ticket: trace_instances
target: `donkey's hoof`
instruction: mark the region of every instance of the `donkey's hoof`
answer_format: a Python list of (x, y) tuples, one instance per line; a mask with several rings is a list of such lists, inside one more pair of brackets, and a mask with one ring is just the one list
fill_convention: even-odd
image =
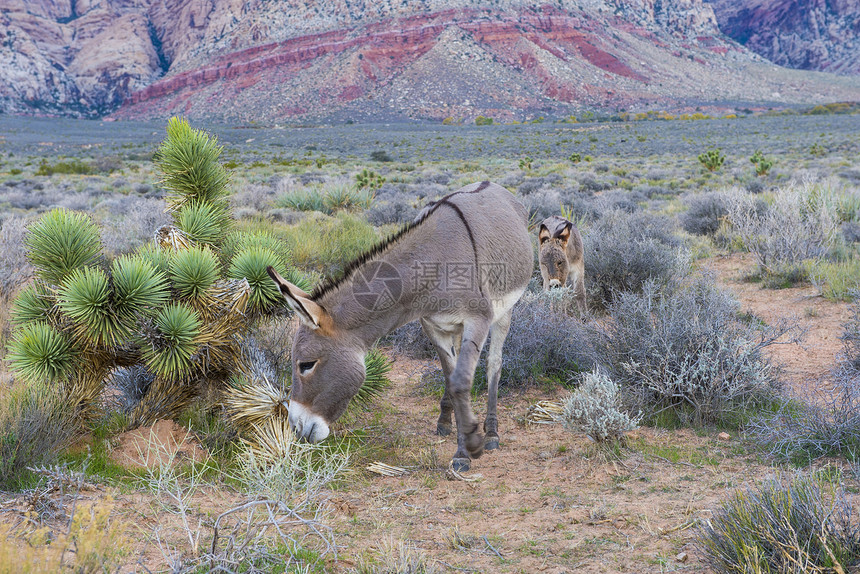
[(484, 437), (477, 433), (467, 436), (465, 443), (466, 449), (472, 459), (477, 459), (483, 454), (484, 446)]
[(495, 450), (499, 448), (499, 437), (495, 436), (487, 436), (485, 440), (484, 446), (484, 450), (490, 451)]
[(466, 472), (470, 470), (470, 462), (471, 462), (469, 458), (452, 458), (451, 468), (456, 472)]
[(451, 434), (452, 430), (452, 424), (447, 424), (437, 423), (436, 434), (440, 436), (447, 436)]

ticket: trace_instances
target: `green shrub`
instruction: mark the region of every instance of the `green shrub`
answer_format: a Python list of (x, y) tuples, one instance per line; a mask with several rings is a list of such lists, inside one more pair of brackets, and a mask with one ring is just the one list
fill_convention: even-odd
[(34, 478), (27, 467), (37, 467), (54, 463), (58, 455), (70, 443), (75, 426), (72, 419), (74, 413), (64, 399), (61, 393), (45, 384), (17, 384), (5, 391), (0, 399), (0, 490), (15, 490), (30, 486)]
[(843, 572), (853, 571), (860, 562), (860, 530), (853, 515), (853, 508), (843, 492), (822, 474), (814, 475), (799, 475), (790, 480), (771, 479), (758, 487), (736, 492), (700, 529), (698, 543), (711, 567), (719, 574), (755, 574), (774, 573), (797, 574)]
[(347, 263), (373, 247), (380, 239), (376, 230), (362, 218), (347, 212), (340, 212), (334, 216), (319, 215), (307, 217), (298, 223), (278, 231), (277, 236), (283, 239), (292, 255), (293, 264), (302, 269), (309, 269), (325, 275), (337, 275)]
[(475, 125), (480, 126), (492, 125), (495, 121), (491, 118), (479, 115), (475, 119)]
[(708, 171), (713, 172), (719, 169), (724, 164), (725, 158), (720, 149), (711, 149), (699, 155), (697, 159)]
[(42, 159), (34, 175), (48, 176), (56, 174), (91, 174), (96, 171), (91, 165), (75, 160), (67, 162), (59, 162), (55, 164), (49, 164), (46, 159)]
[(276, 207), (284, 207), (298, 211), (325, 211), (325, 198), (323, 194), (319, 189), (302, 187), (284, 194), (278, 197), (275, 203)]
[(851, 301), (860, 287), (860, 260), (852, 259), (845, 261), (819, 261), (809, 265), (809, 277), (811, 281), (825, 298), (832, 301)]
[(773, 166), (773, 161), (764, 156), (761, 151), (757, 150), (750, 158), (751, 163), (755, 166), (755, 172), (757, 176), (765, 176)]
[(357, 188), (362, 189), (366, 188), (371, 190), (375, 190), (382, 186), (385, 182), (386, 178), (372, 171), (365, 168), (359, 173), (355, 177)]

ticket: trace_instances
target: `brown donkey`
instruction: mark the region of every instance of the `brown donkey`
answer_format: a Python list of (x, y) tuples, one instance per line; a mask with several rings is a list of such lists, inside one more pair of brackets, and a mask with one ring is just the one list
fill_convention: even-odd
[[(439, 353), (446, 384), (436, 431), (443, 436), (452, 432), (451, 414), (456, 415), (458, 446), (452, 462), (456, 470), (469, 470), (470, 459), (499, 446), (496, 405), (503, 347), (510, 325), (512, 308), (524, 292), (534, 267), (533, 254), (527, 227), (527, 212), (509, 191), (495, 184), (485, 181), (465, 187), (426, 207), (414, 222), (348, 266), (342, 278), (322, 284), (310, 295), (269, 269), (269, 273), (301, 321), (292, 346), (292, 384), (288, 420), (298, 435), (314, 443), (328, 437), (330, 424), (340, 417), (365, 380), (364, 355), (378, 339), (410, 321), (418, 320)], [(470, 403), (471, 386), (480, 354), (488, 335), (491, 339), (488, 357), (488, 403), (483, 438)]]
[(574, 296), (580, 312), (586, 312), (586, 297), (584, 275), (584, 252), (582, 238), (576, 226), (571, 222), (559, 216), (551, 216), (543, 221), (539, 228), (539, 264), (542, 277), (544, 290), (569, 285), (574, 288)]

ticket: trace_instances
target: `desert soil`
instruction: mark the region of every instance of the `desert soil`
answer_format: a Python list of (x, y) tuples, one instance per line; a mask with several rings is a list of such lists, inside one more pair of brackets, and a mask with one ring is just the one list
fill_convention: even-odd
[[(362, 556), (372, 558), (400, 541), (408, 541), (439, 572), (651, 573), (672, 571), (709, 572), (695, 548), (696, 524), (706, 520), (731, 493), (781, 471), (770, 462), (752, 455), (737, 436), (720, 437), (718, 431), (640, 429), (629, 434), (627, 447), (614, 455), (597, 448), (586, 436), (569, 432), (557, 424), (532, 424), (525, 420), (529, 406), (542, 399), (562, 399), (562, 392), (544, 388), (505, 394), (500, 400), (499, 426), (502, 447), (475, 460), (465, 482), (445, 471), (455, 447), (455, 438), (434, 436), (439, 399), (420, 390), (421, 373), (435, 362), (394, 357), (393, 388), (381, 402), (382, 421), (365, 430), (385, 463), (411, 470), (398, 478), (379, 476), (363, 469), (371, 460), (355, 461), (355, 475), (331, 494), (330, 525), (335, 529), (340, 561), (327, 563), (327, 571), (349, 572)], [(772, 359), (783, 366), (786, 381), (797, 391), (824, 384), (841, 347), (838, 335), (848, 315), (848, 304), (827, 302), (808, 287), (770, 291), (743, 280), (754, 264), (748, 256), (735, 255), (710, 259), (707, 264), (717, 271), (719, 283), (735, 292), (744, 309), (770, 324), (786, 317), (808, 330), (803, 344), (771, 347)], [(143, 493), (111, 488), (120, 517), (131, 525), (133, 545), (123, 572), (161, 571), (167, 566), (152, 534), (157, 526), (163, 543), (188, 547), (176, 517)], [(240, 500), (241, 496), (224, 487), (202, 490), (195, 499), (193, 521), (207, 521)], [(137, 442), (151, 430), (147, 428), (114, 441), (115, 458), (136, 456)], [(183, 443), (184, 430), (168, 422), (152, 430), (165, 442)], [(186, 457), (195, 458), (200, 447), (186, 441)], [(479, 418), (485, 409), (482, 397), (474, 405)], [(84, 495), (99, 498), (106, 492), (96, 490)], [(819, 465), (839, 463), (820, 460)]]

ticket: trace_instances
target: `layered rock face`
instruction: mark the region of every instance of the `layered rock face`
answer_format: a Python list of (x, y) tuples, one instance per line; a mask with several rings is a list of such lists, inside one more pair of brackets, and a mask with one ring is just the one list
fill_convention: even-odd
[(798, 69), (825, 71), (843, 75), (860, 75), (860, 3), (856, 0), (711, 0), (722, 31), (751, 50), (780, 65)]
[(467, 117), (482, 114), (503, 118), (565, 112), (585, 107), (694, 106), (719, 100), (770, 103), (859, 99), (858, 83), (803, 78), (772, 70), (718, 31), (713, 5), (699, 0), (563, 0), (542, 6), (517, 0), (495, 0), (489, 9), (485, 0), (175, 0), (0, 0), (0, 112), (49, 113), (96, 116), (112, 113), (119, 118), (162, 117), (173, 114), (273, 121), (295, 118), (361, 119)]

